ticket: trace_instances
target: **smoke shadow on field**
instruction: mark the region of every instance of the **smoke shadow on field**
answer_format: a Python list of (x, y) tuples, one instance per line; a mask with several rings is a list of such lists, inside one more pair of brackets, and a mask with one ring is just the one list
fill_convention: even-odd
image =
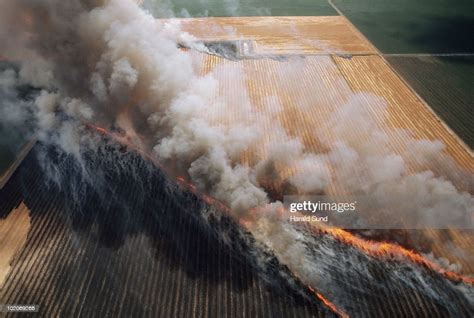
[[(70, 297), (64, 300), (74, 306), (74, 294), (82, 295), (81, 287), (67, 282), (66, 277), (75, 277), (76, 273), (99, 278), (91, 280), (92, 286), (84, 301), (92, 310), (95, 298), (102, 299), (101, 290), (114, 290), (117, 294), (124, 293), (137, 303), (131, 308), (140, 308), (144, 303), (142, 298), (146, 292), (139, 285), (131, 289), (125, 268), (131, 264), (144, 264), (136, 279), (152, 279), (157, 276), (169, 276), (153, 282), (175, 286), (173, 280), (179, 278), (175, 273), (184, 272), (187, 277), (183, 286), (196, 282), (200, 289), (212, 286), (212, 291), (223, 287), (232, 289), (232, 294), (252, 295), (255, 291), (255, 281), (260, 280), (261, 273), (256, 272), (255, 260), (250, 255), (251, 242), (235, 223), (226, 217), (212, 214), (212, 209), (191, 193), (183, 192), (158, 169), (145, 161), (137, 154), (109, 144), (99, 148), (97, 152), (85, 153), (82, 167), (71, 157), (65, 155), (56, 148), (38, 144), (23, 163), (12, 179), (22, 189), (16, 200), (0, 200), (9, 204), (1, 208), (2, 215), (7, 214), (11, 207), (23, 200), (29, 207), (48, 204), (58, 204), (56, 215), (52, 214), (53, 207), (30, 211), (33, 220), (45, 218), (59, 219), (74, 243), (72, 253), (78, 254), (75, 262), (62, 261), (66, 256), (56, 251), (52, 261), (59, 267), (63, 278), (53, 277), (55, 290), (59, 290), (58, 297), (67, 292)], [(271, 280), (265, 285), (276, 300), (283, 299), (293, 305), (308, 306), (308, 300), (301, 296), (302, 287), (289, 286), (288, 281), (278, 275), (281, 269), (275, 261), (268, 269), (271, 273)], [(137, 237), (145, 237), (140, 247), (129, 247)], [(2, 191), (0, 197), (12, 195)], [(201, 213), (209, 214), (206, 220)], [(89, 265), (93, 259), (96, 265)], [(51, 178), (46, 185), (47, 176)], [(4, 189), (15, 188), (10, 185)], [(182, 287), (186, 290), (192, 287)]]
[[(128, 152), (120, 154), (115, 153), (125, 165), (118, 169), (90, 156), (86, 169), (94, 175), (95, 187), (85, 182), (81, 169), (76, 166), (73, 158), (63, 158), (53, 164), (57, 165), (62, 171), (60, 187), (55, 186), (55, 191), (59, 191), (64, 197), (63, 203), (73, 229), (86, 233), (93, 225), (97, 228), (94, 237), (101, 245), (113, 250), (119, 250), (129, 237), (143, 233), (149, 237), (156, 258), (166, 257), (171, 267), (183, 269), (191, 276), (217, 283), (220, 279), (234, 279), (231, 286), (238, 286), (240, 290), (246, 290), (251, 282), (244, 276), (231, 275), (232, 271), (237, 271), (239, 266), (243, 266), (238, 260), (224, 272), (218, 272), (216, 263), (210, 262), (211, 256), (220, 253), (228, 257), (239, 258), (235, 255), (231, 255), (219, 245), (218, 238), (212, 233), (206, 233), (196, 215), (202, 207), (195, 197), (183, 195), (177, 198), (172, 196), (174, 192), (166, 188), (171, 186), (162, 174), (144, 162), (135, 154)], [(50, 149), (50, 156), (57, 156), (56, 149)], [(106, 147), (111, 154), (118, 149)], [(200, 250), (200, 245), (208, 245), (206, 250)], [(136, 169), (132, 174), (129, 168)], [(152, 218), (146, 216), (151, 212)], [(137, 167), (131, 168), (135, 162)]]

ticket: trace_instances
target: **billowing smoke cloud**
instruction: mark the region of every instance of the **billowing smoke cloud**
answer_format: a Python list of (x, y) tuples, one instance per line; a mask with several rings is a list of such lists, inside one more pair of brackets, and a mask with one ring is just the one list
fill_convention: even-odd
[[(2, 119), (2, 124), (9, 124), (15, 126), (20, 126), (28, 115), (28, 112), (33, 105), (27, 101), (19, 101), (18, 92), (19, 87), (21, 84), (18, 74), (13, 68), (7, 68), (0, 71), (0, 97), (2, 101), (2, 106), (0, 109), (0, 115)], [(20, 102), (20, 104), (16, 103)]]
[[(410, 171), (409, 165), (416, 162), (426, 167), (442, 154), (443, 146), (439, 141), (417, 140), (404, 131), (387, 131), (382, 128), (385, 118), (372, 114), (372, 107), (387, 108), (386, 103), (378, 97), (368, 94), (353, 94), (343, 82), (340, 87), (347, 95), (343, 102), (334, 97), (333, 109), (320, 127), (315, 127), (314, 136), (328, 150), (323, 153), (314, 153), (307, 150), (303, 141), (289, 134), (279, 119), (282, 108), (274, 98), (268, 97), (266, 102), (273, 112), (262, 112), (250, 119), (245, 114), (258, 111), (253, 108), (245, 86), (235, 87), (233, 98), (241, 110), (228, 116), (229, 101), (220, 95), (217, 76), (246, 77), (239, 65), (221, 69), (217, 68), (208, 75), (200, 75), (192, 52), (180, 50), (178, 44), (194, 47), (198, 45), (193, 37), (180, 31), (177, 23), (159, 21), (139, 8), (132, 0), (91, 1), (19, 0), (0, 3), (0, 50), (7, 58), (21, 61), (21, 79), (43, 89), (34, 102), (34, 114), (38, 128), (38, 136), (43, 142), (55, 144), (81, 161), (81, 145), (95, 143), (83, 124), (90, 123), (103, 127), (121, 127), (134, 144), (151, 153), (175, 176), (185, 175), (202, 191), (225, 203), (236, 220), (244, 223), (259, 243), (269, 248), (278, 259), (305, 282), (330, 292), (330, 282), (321, 278), (324, 267), (313, 266), (318, 260), (307, 247), (315, 241), (283, 220), (279, 214), (280, 203), (272, 200), (266, 190), (266, 183), (277, 181), (283, 184), (280, 191), (288, 190), (300, 194), (316, 194), (326, 192), (329, 185), (334, 183), (351, 193), (364, 194), (425, 217), (441, 218), (461, 216), (474, 206), (471, 194), (459, 192), (449, 180), (437, 176), (431, 171)], [(396, 154), (390, 145), (395, 135), (404, 135), (404, 153)], [(285, 79), (298, 78), (298, 59), (289, 62)], [(251, 149), (266, 155), (262, 158), (242, 161), (242, 156)], [(33, 106), (16, 105), (11, 120), (21, 118), (25, 109)], [(13, 74), (6, 72), (0, 79), (7, 83), (17, 80)], [(318, 97), (316, 93), (311, 105), (298, 105), (304, 110), (317, 106)], [(298, 91), (297, 80), (286, 83)], [(421, 285), (430, 283), (422, 277), (417, 277)], [(405, 197), (413, 198), (410, 202), (399, 201)], [(416, 158), (412, 157), (413, 149), (418, 149)], [(348, 128), (359, 126), (357, 132)], [(269, 141), (267, 135), (278, 137)], [(332, 134), (321, 134), (322, 129)]]
[(0, 61), (0, 146), (2, 150), (2, 154), (0, 160), (0, 169), (6, 169), (9, 161), (14, 159), (22, 146), (31, 136), (33, 129), (28, 127), (34, 125), (33, 114), (35, 109), (34, 102), (34, 97), (37, 92), (23, 81), (23, 77), (18, 68), (10, 63)]

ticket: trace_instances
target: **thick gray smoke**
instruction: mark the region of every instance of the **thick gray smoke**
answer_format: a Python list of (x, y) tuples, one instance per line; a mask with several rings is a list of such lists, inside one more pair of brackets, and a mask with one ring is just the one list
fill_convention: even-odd
[(21, 80), (15, 70), (11, 68), (0, 70), (0, 97), (2, 101), (2, 106), (0, 109), (0, 118), (2, 118), (2, 124), (8, 124), (14, 126), (20, 126), (28, 115), (28, 112), (32, 110), (33, 104), (27, 101), (18, 99), (17, 89), (21, 84)]
[[(84, 123), (91, 123), (104, 127), (122, 127), (133, 143), (157, 157), (173, 175), (185, 175), (203, 192), (209, 194), (229, 206), (235, 219), (242, 222), (258, 241), (271, 249), (280, 261), (300, 276), (304, 282), (317, 286), (321, 283), (314, 258), (308, 254), (308, 239), (278, 216), (277, 210), (281, 203), (271, 201), (260, 180), (275, 180), (284, 178), (288, 188), (297, 193), (323, 193), (333, 183), (353, 193), (373, 196), (375, 200), (388, 200), (393, 204), (417, 213), (417, 217), (438, 218), (462, 216), (474, 206), (473, 195), (457, 190), (452, 182), (429, 171), (410, 171), (409, 165), (419, 163), (428, 168), (443, 153), (443, 145), (439, 141), (417, 140), (407, 132), (395, 131), (387, 132), (382, 128), (385, 118), (373, 115), (372, 108), (386, 109), (386, 102), (371, 94), (353, 94), (344, 82), (338, 88), (347, 95), (343, 102), (334, 96), (334, 108), (320, 127), (315, 127), (314, 135), (328, 150), (323, 153), (308, 152), (301, 140), (288, 134), (278, 116), (283, 110), (275, 99), (267, 97), (267, 108), (271, 109), (249, 119), (246, 114), (254, 111), (244, 83), (231, 93), (239, 111), (228, 116), (229, 101), (220, 95), (218, 79), (245, 77), (239, 65), (217, 68), (207, 75), (200, 75), (192, 52), (180, 50), (178, 44), (194, 47), (197, 39), (180, 31), (178, 23), (158, 21), (130, 0), (93, 1), (17, 0), (0, 3), (0, 51), (6, 58), (20, 61), (22, 80), (43, 90), (36, 99), (32, 110), (37, 122), (39, 138), (44, 142), (56, 144), (80, 160), (81, 145), (95, 140), (85, 133)], [(299, 60), (290, 60), (287, 69), (286, 84), (298, 92)], [(396, 134), (404, 134), (404, 153), (397, 155), (389, 145)], [(257, 149), (265, 157), (244, 164), (241, 160), (244, 152)], [(23, 116), (24, 105), (16, 105), (13, 111), (8, 111), (14, 121)], [(308, 110), (319, 105), (316, 91), (314, 100), (298, 106)], [(461, 183), (471, 185), (473, 175), (467, 174)], [(11, 81), (12, 74), (4, 73), (1, 81)], [(410, 202), (399, 201), (406, 197), (412, 198)], [(285, 177), (281, 171), (293, 171)], [(329, 141), (320, 136), (332, 135)], [(418, 152), (415, 159), (412, 154), (414, 148)], [(349, 129), (355, 125), (360, 128), (356, 131)], [(322, 130), (332, 132), (323, 135)]]

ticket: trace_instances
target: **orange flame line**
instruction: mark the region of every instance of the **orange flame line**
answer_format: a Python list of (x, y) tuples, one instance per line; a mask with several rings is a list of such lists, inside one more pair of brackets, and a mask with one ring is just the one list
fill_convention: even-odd
[(406, 249), (399, 245), (386, 242), (377, 242), (360, 238), (345, 230), (336, 228), (327, 228), (319, 230), (330, 235), (340, 242), (350, 245), (374, 257), (388, 256), (397, 257), (410, 260), (411, 262), (432, 270), (453, 281), (460, 281), (470, 285), (474, 285), (474, 278), (461, 275), (455, 272), (449, 271), (434, 262), (427, 259), (421, 255), (413, 251)]
[[(349, 315), (340, 309), (333, 303), (330, 301), (314, 288), (310, 285), (306, 285), (306, 286), (311, 293), (318, 299), (328, 308), (339, 316), (343, 318), (349, 318)], [(292, 272), (293, 275), (298, 281), (303, 282), (297, 274)]]
[(345, 318), (349, 318), (349, 315), (345, 313), (345, 312), (341, 310), (335, 305), (327, 299), (320, 293), (315, 291), (312, 287), (308, 285), (308, 289), (322, 302), (335, 313), (339, 315), (340, 317)]

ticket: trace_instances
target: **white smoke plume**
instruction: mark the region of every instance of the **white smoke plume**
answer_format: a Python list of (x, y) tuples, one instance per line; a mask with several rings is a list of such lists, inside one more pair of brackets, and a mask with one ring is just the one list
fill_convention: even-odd
[[(19, 126), (27, 115), (28, 110), (32, 107), (31, 103), (23, 101), (19, 101), (15, 90), (20, 84), (20, 79), (16, 71), (12, 69), (7, 69), (0, 71), (0, 97), (2, 101), (2, 106), (0, 109), (0, 116), (2, 119), (2, 123), (7, 123), (14, 126)], [(16, 103), (20, 102), (20, 104)]]
[[(349, 94), (343, 103), (334, 95), (334, 109), (321, 126), (315, 128), (314, 135), (328, 150), (323, 153), (308, 152), (300, 139), (289, 135), (277, 118), (282, 107), (271, 96), (267, 100), (275, 113), (264, 112), (250, 120), (245, 116), (253, 109), (245, 87), (235, 87), (234, 96), (242, 111), (231, 118), (226, 113), (227, 101), (220, 96), (217, 73), (233, 77), (245, 77), (243, 71), (237, 66), (222, 70), (217, 69), (205, 76), (199, 74), (192, 53), (178, 49), (178, 44), (195, 45), (196, 39), (179, 30), (179, 24), (157, 20), (130, 0), (89, 1), (17, 0), (0, 3), (0, 52), (10, 60), (19, 60), (22, 66), (20, 73), (23, 81), (44, 88), (36, 99), (34, 112), (39, 129), (38, 136), (44, 142), (53, 143), (80, 159), (81, 143), (88, 142), (83, 123), (91, 123), (103, 127), (122, 127), (134, 142), (160, 160), (172, 175), (185, 175), (203, 192), (212, 196), (229, 206), (236, 221), (250, 221), (248, 229), (260, 243), (268, 247), (282, 263), (299, 275), (304, 282), (317, 286), (324, 280), (307, 248), (310, 240), (278, 216), (279, 202), (272, 202), (261, 180), (277, 180), (281, 178), (279, 166), (289, 167), (294, 173), (283, 181), (298, 193), (322, 193), (333, 182), (354, 193), (371, 195), (377, 200), (393, 200), (389, 203), (431, 219), (460, 216), (474, 206), (473, 195), (457, 190), (453, 183), (429, 170), (410, 173), (407, 165), (413, 160), (428, 167), (435, 157), (442, 155), (443, 146), (439, 141), (417, 140), (407, 132), (383, 130), (384, 118), (374, 116), (371, 109), (388, 107), (382, 99), (368, 94), (354, 94), (341, 82), (341, 89)], [(298, 92), (298, 59), (288, 63), (286, 81)], [(397, 154), (389, 147), (394, 134), (404, 134), (406, 153)], [(257, 161), (244, 164), (239, 160), (245, 152), (256, 148), (267, 156)], [(317, 108), (318, 96), (316, 92), (312, 105), (297, 105), (304, 109)], [(331, 140), (324, 140), (322, 130), (331, 131)], [(360, 127), (357, 131), (348, 129), (347, 121)], [(10, 73), (1, 76), (2, 82), (12, 81)], [(13, 113), (21, 117), (22, 108), (19, 104)], [(267, 135), (278, 136), (278, 140), (267, 140)], [(414, 198), (409, 202), (399, 202), (404, 197)], [(418, 153), (416, 159), (411, 156), (415, 147)], [(468, 186), (473, 176), (468, 174)], [(271, 127), (271, 132), (262, 128)]]

